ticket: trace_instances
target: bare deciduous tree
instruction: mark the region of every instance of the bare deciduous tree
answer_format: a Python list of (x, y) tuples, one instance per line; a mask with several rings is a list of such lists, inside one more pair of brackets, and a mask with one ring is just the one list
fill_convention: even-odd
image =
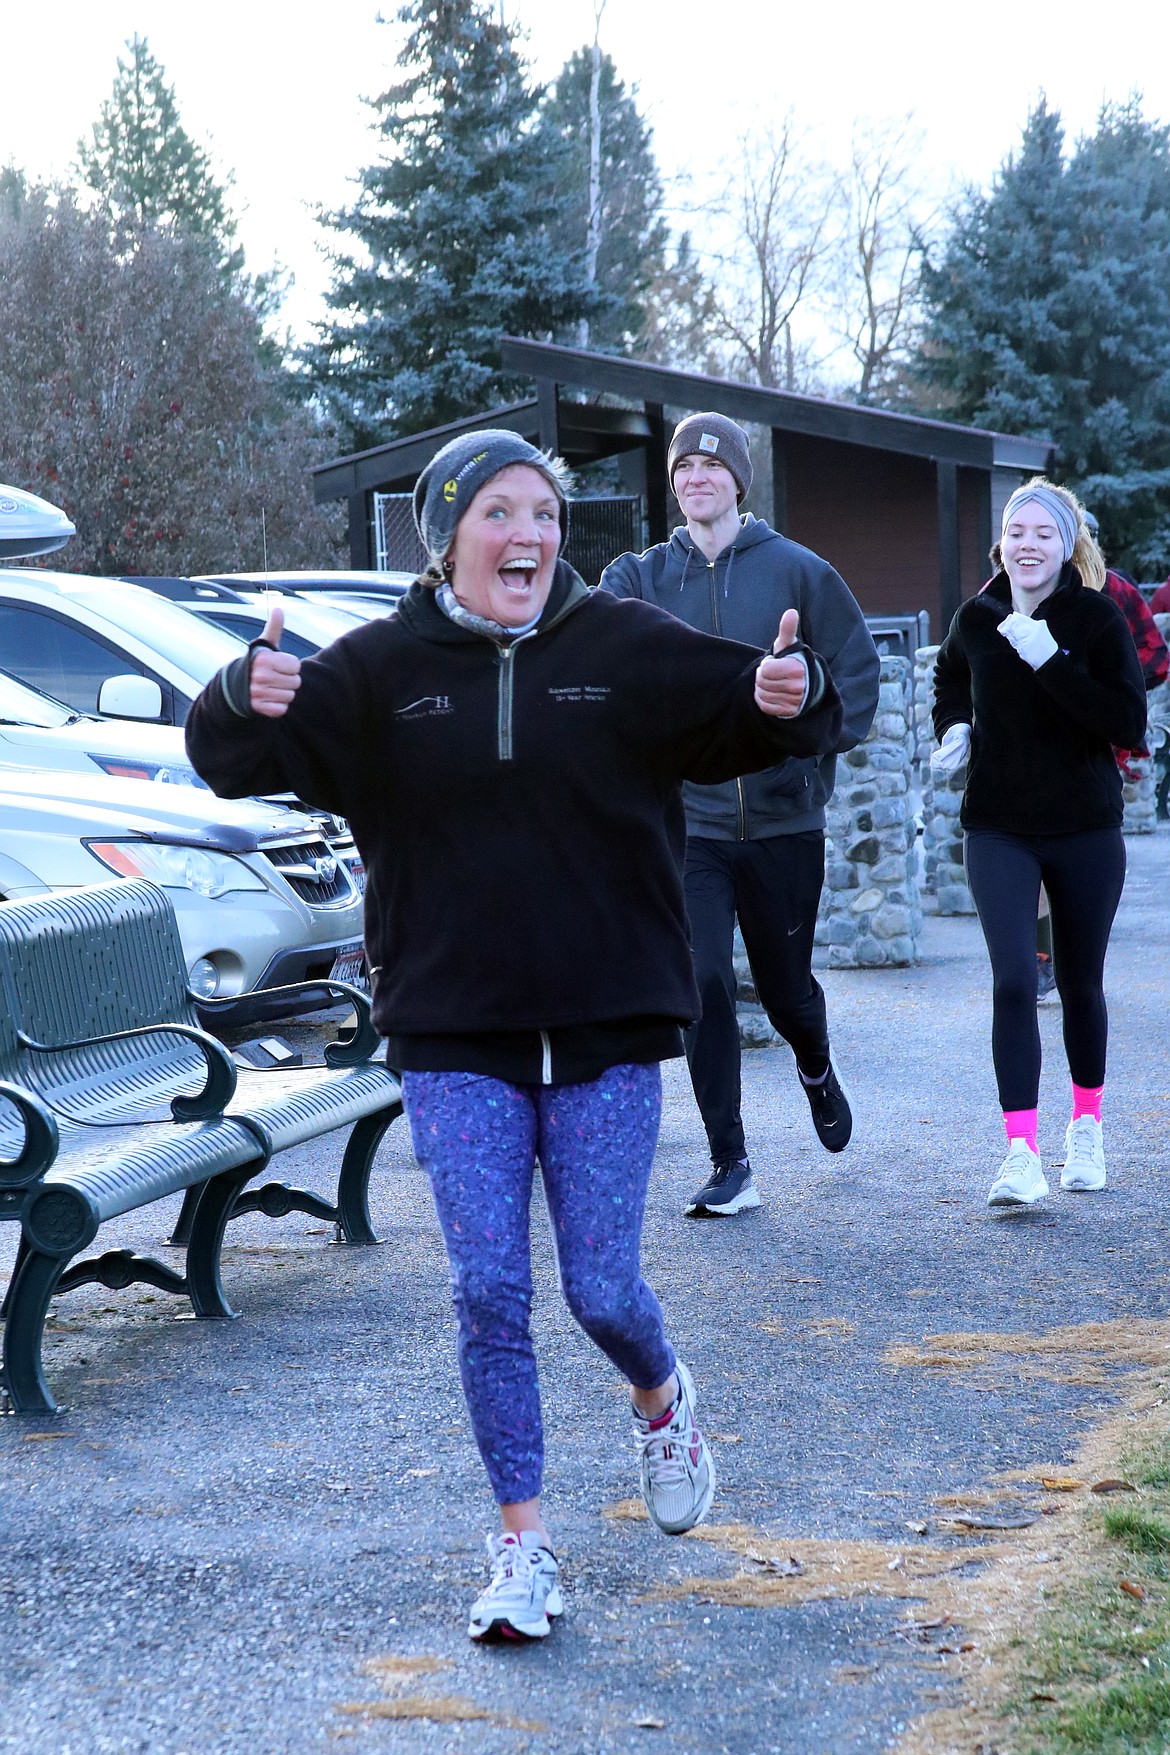
[(850, 163), (842, 194), (843, 221), (835, 256), (835, 269), (827, 287), (827, 316), (847, 344), (859, 371), (855, 394), (865, 403), (888, 391), (912, 336), (918, 309), (918, 293), (924, 234), (931, 220), (915, 168), (921, 149), (919, 131), (909, 122), (858, 126), (853, 137)]
[(800, 389), (806, 363), (793, 337), (792, 322), (798, 308), (819, 290), (832, 243), (834, 215), (839, 202), (838, 181), (825, 167), (809, 161), (791, 111), (777, 127), (740, 141), (740, 184), (724, 204), (737, 232), (732, 247), (723, 260), (714, 293), (713, 331), (734, 349), (739, 361), (763, 386)]

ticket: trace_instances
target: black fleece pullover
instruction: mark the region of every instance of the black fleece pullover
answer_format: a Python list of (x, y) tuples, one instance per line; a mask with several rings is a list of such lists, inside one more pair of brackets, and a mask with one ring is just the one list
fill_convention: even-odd
[[(677, 1026), (698, 1014), (680, 875), (685, 836), (680, 787), (684, 778), (707, 782), (832, 747), (840, 732), (841, 703), (815, 655), (809, 652), (812, 705), (789, 721), (762, 715), (752, 697), (759, 650), (698, 634), (652, 606), (589, 591), (562, 561), (537, 629), (500, 641), (452, 623), (423, 586), (414, 586), (395, 615), (357, 628), (303, 664), (301, 688), (284, 718), (242, 717), (232, 708), (221, 673), (197, 699), (186, 726), (192, 764), (219, 794), (231, 796), (286, 790), (347, 817), (367, 869), (365, 928), (377, 1028), (391, 1039), (391, 1064), (481, 1071), (560, 1082), (639, 1055), (596, 1048), (596, 1033), (624, 1020), (637, 1037), (646, 1024), (669, 1022), (671, 1046), (641, 1058), (676, 1052)], [(508, 1052), (472, 1054), (469, 1041), (490, 1036)], [(593, 1038), (587, 1071), (577, 1048)]]
[(826, 663), (842, 702), (842, 727), (836, 743), (816, 756), (794, 757), (746, 780), (730, 780), (717, 785), (684, 784), (683, 794), (688, 831), (692, 836), (741, 840), (822, 830), (835, 779), (836, 755), (854, 747), (869, 732), (878, 700), (880, 660), (860, 608), (845, 582), (828, 562), (749, 514), (732, 542), (712, 561), (708, 561), (684, 526), (675, 530), (667, 543), (618, 557), (603, 572), (600, 586), (617, 596), (651, 601), (697, 630), (761, 646), (771, 645), (782, 613), (792, 607), (800, 614), (800, 634)]
[(1136, 748), (1145, 734), (1146, 706), (1143, 676), (1131, 632), (1121, 611), (1105, 593), (1086, 588), (1072, 565), (1066, 563), (1056, 590), (1036, 608), (1035, 619), (1046, 622), (1060, 649), (1035, 672), (997, 630), (1012, 608), (1010, 582), (1002, 572), (957, 611), (936, 661), (933, 721), (938, 739), (957, 722), (972, 725), (972, 741), (960, 820), (965, 828), (994, 828), (1014, 834), (1063, 833), (1120, 826), (1123, 819), (1123, 793), (1112, 747)]

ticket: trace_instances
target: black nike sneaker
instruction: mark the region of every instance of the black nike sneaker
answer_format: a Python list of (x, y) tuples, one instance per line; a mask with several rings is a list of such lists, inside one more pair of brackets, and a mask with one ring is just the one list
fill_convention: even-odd
[(744, 1158), (736, 1160), (731, 1159), (716, 1163), (712, 1175), (686, 1206), (684, 1210), (686, 1216), (731, 1216), (760, 1205), (760, 1195), (755, 1185), (749, 1159)]
[(831, 1152), (840, 1152), (849, 1143), (853, 1126), (853, 1117), (849, 1099), (840, 1081), (834, 1064), (831, 1059), (827, 1075), (819, 1084), (808, 1084), (802, 1075), (800, 1081), (809, 1103), (815, 1129), (822, 1145)]

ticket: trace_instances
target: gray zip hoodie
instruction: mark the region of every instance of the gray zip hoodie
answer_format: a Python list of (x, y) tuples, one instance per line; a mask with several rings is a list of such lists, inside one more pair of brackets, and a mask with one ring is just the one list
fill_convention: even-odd
[(877, 706), (880, 661), (860, 608), (843, 580), (827, 562), (748, 514), (733, 542), (709, 563), (683, 525), (668, 540), (638, 555), (625, 553), (604, 569), (599, 586), (620, 597), (637, 597), (659, 605), (694, 628), (771, 650), (783, 611), (794, 607), (800, 615), (799, 635), (827, 664), (843, 704), (843, 729), (834, 751), (820, 758), (792, 758), (762, 772), (716, 785), (685, 784), (683, 790), (688, 835), (721, 839), (752, 839), (824, 829), (826, 804), (834, 788), (836, 755), (856, 746), (867, 734)]

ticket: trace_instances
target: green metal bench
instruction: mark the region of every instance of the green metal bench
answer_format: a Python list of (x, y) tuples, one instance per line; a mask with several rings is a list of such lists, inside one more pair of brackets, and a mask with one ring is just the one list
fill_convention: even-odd
[[(397, 1077), (370, 1057), (378, 1044), (365, 995), (343, 984), (328, 984), (354, 1004), (358, 1023), (347, 1040), (327, 1046), (322, 1068), (239, 1070), (225, 1046), (199, 1027), (174, 915), (164, 892), (148, 883), (126, 882), (0, 904), (0, 1219), (19, 1220), (21, 1235), (4, 1305), (3, 1390), (16, 1413), (54, 1412), (41, 1358), (43, 1324), (53, 1295), (91, 1281), (119, 1290), (139, 1281), (189, 1298), (198, 1317), (221, 1321), (234, 1317), (221, 1281), (220, 1252), (228, 1220), (248, 1210), (278, 1217), (295, 1209), (334, 1221), (339, 1242), (376, 1243), (366, 1198), (374, 1153), (403, 1106)], [(185, 1272), (122, 1248), (74, 1262), (106, 1221), (180, 1191), (186, 1194), (174, 1241), (185, 1246)], [(349, 1125), (334, 1202), (280, 1182), (245, 1190), (277, 1152)]]

